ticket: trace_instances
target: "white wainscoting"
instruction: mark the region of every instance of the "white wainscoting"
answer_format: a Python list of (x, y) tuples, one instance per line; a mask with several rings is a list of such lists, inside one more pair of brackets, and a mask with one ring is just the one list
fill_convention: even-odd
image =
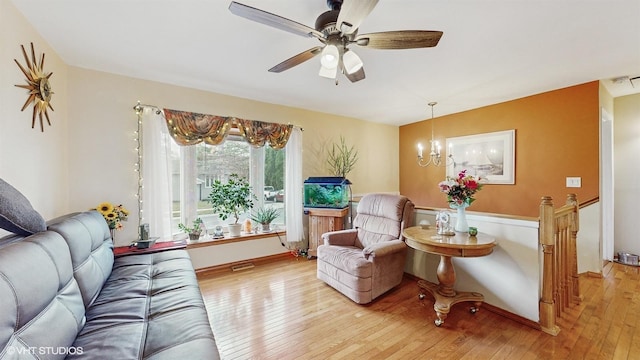
[[(459, 290), (480, 292), (484, 295), (486, 303), (533, 321), (539, 322), (538, 302), (540, 297), (540, 254), (538, 250), (538, 228), (539, 224), (537, 220), (523, 220), (477, 214), (467, 212), (468, 225), (477, 227), (479, 231), (495, 237), (497, 244), (492, 254), (477, 258), (453, 258), (457, 279), (455, 287)], [(436, 272), (439, 260), (439, 256), (409, 249), (405, 272), (430, 281), (437, 283)], [(417, 209), (416, 214), (416, 224), (425, 219), (435, 225), (435, 210), (425, 210)], [(453, 307), (464, 307), (464, 302)], [(416, 296), (419, 291), (416, 286)]]
[[(453, 258), (457, 277), (456, 288), (462, 291), (473, 291), (482, 293), (487, 303), (533, 321), (539, 322), (539, 312), (538, 303), (540, 298), (541, 276), (541, 251), (538, 238), (539, 222), (537, 218), (525, 219), (518, 219), (481, 213), (467, 212), (468, 226), (476, 226), (479, 231), (495, 237), (497, 244), (492, 254), (478, 258)], [(602, 270), (602, 262), (600, 248), (600, 209), (599, 202), (580, 209), (580, 228), (578, 233), (577, 246), (578, 273), (590, 272), (600, 274)], [(404, 272), (437, 283), (436, 271), (439, 261), (439, 256), (410, 249)], [(435, 214), (437, 210), (416, 209), (415, 225), (426, 219), (430, 224), (435, 225)]]

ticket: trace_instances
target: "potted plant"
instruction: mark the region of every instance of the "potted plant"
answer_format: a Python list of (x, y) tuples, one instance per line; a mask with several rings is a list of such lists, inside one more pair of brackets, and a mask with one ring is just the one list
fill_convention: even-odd
[(252, 213), (251, 220), (261, 224), (261, 228), (262, 232), (270, 232), (270, 223), (278, 217), (280, 213), (278, 209), (270, 207), (262, 207), (257, 210), (253, 215)]
[(340, 143), (334, 143), (327, 154), (327, 164), (333, 175), (337, 177), (346, 178), (347, 174), (353, 170), (358, 159), (358, 152), (352, 145), (351, 147), (347, 146), (345, 139), (341, 135), (340, 139)]
[(198, 240), (201, 234), (202, 229), (201, 225), (203, 222), (201, 218), (197, 218), (193, 221), (193, 225), (189, 227), (184, 225), (183, 223), (178, 224), (179, 229), (188, 234), (190, 240)]
[(235, 220), (233, 224), (229, 224), (229, 230), (230, 236), (240, 236), (241, 230), (241, 226), (238, 222), (241, 214), (252, 209), (256, 198), (252, 191), (247, 179), (236, 174), (231, 174), (226, 182), (215, 180), (212, 186), (211, 191), (207, 200), (212, 206), (213, 210), (221, 220), (227, 220), (232, 214)]

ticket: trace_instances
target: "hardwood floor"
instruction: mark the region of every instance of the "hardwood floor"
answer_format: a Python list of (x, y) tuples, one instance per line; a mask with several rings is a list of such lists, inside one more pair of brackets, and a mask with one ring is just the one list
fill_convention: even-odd
[(300, 258), (264, 265), (243, 271), (199, 276), (199, 281), (222, 359), (503, 359), (640, 359), (640, 269), (615, 263), (606, 264), (602, 278), (581, 275), (580, 282), (584, 300), (581, 305), (570, 309), (559, 322), (561, 333), (555, 337), (481, 308), (477, 314), (470, 314), (465, 303), (454, 305), (443, 327), (434, 327), (433, 299), (429, 296), (423, 301), (418, 300), (418, 288), (414, 279), (405, 278), (401, 285), (366, 306), (358, 305), (317, 279), (315, 262)]

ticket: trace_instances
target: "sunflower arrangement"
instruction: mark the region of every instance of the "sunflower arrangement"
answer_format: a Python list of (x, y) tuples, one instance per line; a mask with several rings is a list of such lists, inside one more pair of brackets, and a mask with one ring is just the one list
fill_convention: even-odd
[(114, 206), (114, 205), (108, 202), (104, 202), (99, 204), (96, 210), (102, 214), (108, 225), (109, 229), (113, 229), (120, 230), (123, 228), (122, 221), (126, 221), (129, 215), (129, 211), (121, 205)]

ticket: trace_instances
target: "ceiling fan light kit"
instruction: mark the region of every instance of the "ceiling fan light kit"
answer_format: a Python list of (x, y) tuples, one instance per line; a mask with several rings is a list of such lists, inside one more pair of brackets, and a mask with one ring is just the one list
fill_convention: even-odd
[(322, 51), (321, 60), (321, 65), (326, 68), (331, 69), (337, 68), (338, 64), (339, 56), (339, 52), (338, 48), (334, 45), (328, 44), (330, 45), (326, 45)]
[(230, 3), (229, 10), (234, 14), (256, 22), (301, 36), (317, 38), (323, 45), (312, 48), (294, 56), (269, 69), (270, 72), (282, 72), (309, 60), (321, 53), (319, 76), (337, 80), (338, 71), (343, 74), (352, 82), (356, 82), (365, 78), (363, 62), (359, 56), (347, 47), (353, 45), (378, 49), (407, 49), (435, 47), (443, 34), (441, 31), (411, 30), (388, 31), (358, 35), (358, 29), (360, 25), (377, 4), (379, 0), (326, 0), (330, 10), (323, 13), (318, 16), (315, 23), (315, 29), (275, 14), (233, 1)]
[(343, 56), (343, 62), (345, 70), (349, 75), (354, 73), (363, 67), (363, 63), (359, 56), (352, 51), (346, 50)]
[(328, 68), (322, 65), (321, 65), (319, 73), (319, 76), (331, 79), (335, 79), (337, 75), (337, 66), (332, 68)]

